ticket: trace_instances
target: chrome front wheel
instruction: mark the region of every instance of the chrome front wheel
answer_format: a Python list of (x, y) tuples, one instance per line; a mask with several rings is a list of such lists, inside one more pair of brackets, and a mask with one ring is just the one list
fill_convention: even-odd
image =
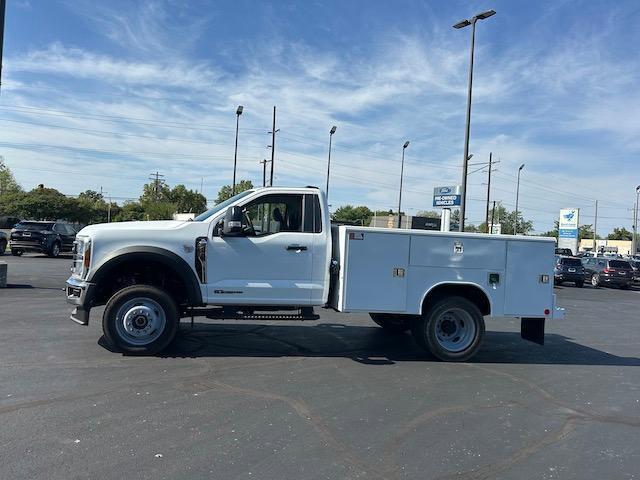
[(166, 315), (161, 305), (153, 299), (145, 297), (135, 297), (122, 305), (118, 310), (116, 317), (116, 327), (119, 335), (129, 343), (133, 345), (143, 346), (153, 342), (161, 335), (166, 326)]
[(107, 303), (103, 316), (103, 331), (106, 339), (113, 345), (125, 352), (132, 353), (146, 354), (159, 352), (163, 349), (172, 341), (176, 334), (179, 321), (178, 307), (172, 297), (164, 290), (154, 286), (146, 285), (133, 285), (116, 292)]

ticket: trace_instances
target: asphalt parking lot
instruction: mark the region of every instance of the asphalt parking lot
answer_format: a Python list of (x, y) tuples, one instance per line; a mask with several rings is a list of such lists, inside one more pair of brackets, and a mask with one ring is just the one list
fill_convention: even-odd
[(365, 479), (529, 479), (556, 478), (633, 479), (640, 471), (640, 290), (557, 287), (558, 303), (567, 309), (566, 320), (548, 323), (545, 347), (521, 341), (516, 320), (488, 321), (484, 347), (471, 363), (449, 364), (437, 362), (417, 349), (409, 335), (388, 336), (364, 315), (340, 315), (322, 309), (319, 322), (255, 324), (243, 322), (216, 323), (196, 320), (194, 330), (184, 320), (178, 340), (164, 356), (134, 358), (109, 351), (101, 340), (101, 309), (93, 310), (88, 328), (71, 323), (62, 290), (71, 259), (29, 255), (0, 257), (9, 263), (9, 288), (0, 291), (0, 478), (59, 479), (82, 478)]

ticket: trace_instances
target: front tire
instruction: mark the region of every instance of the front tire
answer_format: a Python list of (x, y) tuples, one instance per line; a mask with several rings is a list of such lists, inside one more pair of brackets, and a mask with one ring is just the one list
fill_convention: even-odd
[(576, 281), (575, 284), (576, 287), (581, 288), (584, 286), (584, 281)]
[(410, 329), (409, 321), (401, 315), (374, 313), (369, 313), (370, 316), (374, 323), (375, 323), (381, 327), (387, 332), (397, 334), (404, 333)]
[(11, 249), (11, 254), (14, 256), (22, 256), (24, 252), (20, 249)]
[(157, 287), (146, 285), (134, 285), (123, 289), (114, 294), (107, 303), (103, 316), (103, 330), (105, 338), (113, 345), (126, 353), (139, 354), (153, 354), (165, 349), (174, 338), (178, 329), (179, 317), (177, 305), (171, 296), (165, 291)]
[(0, 240), (0, 256), (4, 254), (6, 250), (7, 244), (6, 240)]
[(478, 307), (472, 302), (462, 297), (450, 297), (441, 300), (428, 308), (424, 315), (412, 323), (412, 333), (419, 346), (428, 351), (442, 361), (465, 361), (471, 358), (479, 349), (485, 330), (483, 317)]

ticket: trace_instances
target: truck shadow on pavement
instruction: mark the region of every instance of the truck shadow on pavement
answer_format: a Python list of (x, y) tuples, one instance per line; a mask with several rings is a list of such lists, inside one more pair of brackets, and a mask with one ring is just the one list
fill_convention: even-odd
[[(377, 327), (324, 323), (312, 326), (300, 325), (228, 324), (212, 324), (195, 322), (193, 329), (184, 322), (176, 339), (160, 356), (174, 358), (219, 357), (345, 357), (360, 363), (374, 365), (390, 365), (398, 362), (437, 361), (434, 357), (422, 351), (415, 343), (410, 334), (390, 334)], [(471, 362), (477, 363), (587, 365), (640, 366), (640, 358), (617, 356), (598, 349), (576, 343), (570, 338), (557, 334), (546, 334), (544, 347), (522, 340), (518, 332), (495, 332), (487, 331), (481, 348)]]

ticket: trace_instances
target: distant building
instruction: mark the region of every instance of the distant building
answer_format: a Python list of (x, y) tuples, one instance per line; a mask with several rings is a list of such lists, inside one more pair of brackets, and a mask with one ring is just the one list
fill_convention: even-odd
[[(427, 217), (409, 216), (403, 215), (401, 219), (401, 228), (410, 229), (432, 230), (436, 231), (440, 230), (441, 221), (440, 218)], [(376, 216), (371, 218), (370, 227), (386, 228), (397, 228), (398, 224), (398, 215), (385, 215), (383, 216)]]
[[(632, 241), (628, 240), (616, 240), (598, 239), (596, 242), (596, 251), (600, 251), (612, 253), (617, 253), (623, 255), (629, 255), (632, 251)], [(579, 246), (579, 251), (594, 251), (593, 239), (581, 239)]]
[(173, 220), (182, 221), (187, 221), (192, 220), (195, 218), (196, 214), (194, 213), (174, 213), (173, 216)]

